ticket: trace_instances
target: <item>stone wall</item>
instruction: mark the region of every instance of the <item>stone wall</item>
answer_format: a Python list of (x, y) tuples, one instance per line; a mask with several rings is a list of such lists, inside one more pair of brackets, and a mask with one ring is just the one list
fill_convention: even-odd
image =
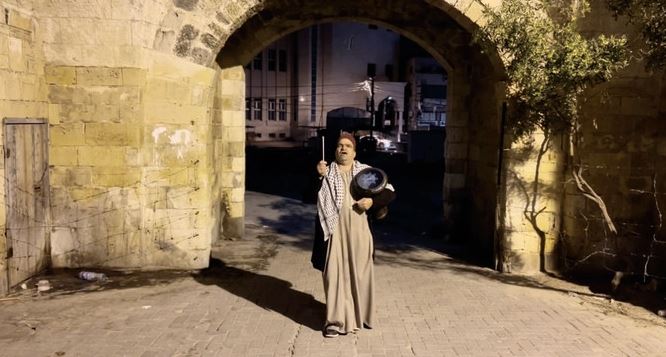
[[(402, 33), (428, 49), (449, 73), (450, 122), (447, 132), (444, 212), (453, 223), (467, 225), (472, 239), (487, 255), (499, 249), (506, 271), (526, 272), (552, 268), (559, 236), (568, 262), (575, 262), (601, 249), (588, 260), (600, 266), (606, 263), (636, 271), (651, 257), (650, 273), (663, 271), (663, 248), (660, 216), (665, 186), (660, 161), (665, 155), (663, 122), (665, 95), (663, 74), (646, 73), (639, 64), (625, 70), (617, 80), (588, 92), (583, 117), (584, 145), (579, 148), (585, 176), (607, 202), (620, 230), (617, 240), (609, 240), (595, 208), (563, 177), (566, 160), (563, 139), (552, 139), (544, 155), (537, 155), (541, 136), (536, 135), (531, 145), (505, 140), (502, 183), (497, 187), (503, 71), (497, 58), (470, 45), (470, 36), (481, 16), (481, 6), (473, 1), (395, 1), (391, 7), (377, 7), (375, 2), (341, 1), (324, 4), (319, 2), (158, 0), (140, 1), (39, 0), (0, 2), (7, 15), (0, 23), (0, 111), (2, 117), (48, 117), (50, 127), (51, 202), (53, 206), (52, 257), (54, 266), (163, 267), (198, 268), (207, 266), (210, 245), (220, 237), (237, 238), (243, 236), (244, 194), (244, 72), (237, 66), (262, 47), (286, 33), (321, 20), (345, 18), (382, 24)], [(596, 4), (586, 33), (626, 31)]]
[[(599, 206), (583, 196), (573, 180), (568, 180), (563, 205), (564, 218), (562, 250), (565, 268), (578, 273), (599, 275), (611, 271), (622, 271), (631, 274), (652, 276), (666, 279), (666, 235), (662, 222), (662, 215), (666, 206), (666, 168), (663, 164), (666, 157), (666, 80), (664, 71), (646, 72), (643, 62), (635, 61), (610, 82), (591, 89), (586, 93), (581, 120), (581, 142), (569, 158), (567, 176), (571, 178), (571, 168), (583, 167), (582, 176), (603, 200), (617, 230), (617, 235), (610, 231), (603, 218)], [(615, 22), (600, 2), (594, 2), (592, 16), (583, 25), (583, 30), (591, 34), (610, 33), (627, 33), (636, 54), (641, 43), (635, 28), (628, 28), (624, 19)]]
[(167, 4), (160, 1), (91, 3), (86, 1), (37, 2), (35, 9), (47, 34), (44, 46), (46, 56), (52, 140), (51, 147), (52, 201), (55, 205), (52, 238), (53, 266), (165, 267), (196, 268), (207, 266), (216, 213), (210, 203), (214, 198), (214, 138), (211, 109), (217, 84), (216, 71), (154, 50), (170, 24), (179, 24), (167, 11)]
[(241, 66), (237, 66), (220, 70), (220, 78), (218, 94), (215, 104), (215, 125), (219, 125), (220, 136), (216, 140), (216, 155), (217, 159), (216, 168), (218, 170), (220, 179), (219, 186), (220, 197), (219, 206), (221, 228), (218, 237), (222, 236), (227, 239), (233, 239), (242, 238), (244, 234), (244, 224), (245, 206), (244, 202), (245, 186), (245, 90), (244, 71)]
[(560, 223), (562, 218), (561, 205), (563, 194), (563, 176), (566, 142), (561, 136), (546, 137), (542, 132), (536, 132), (530, 138), (513, 142), (511, 136), (507, 133), (503, 161), (502, 190), (498, 199), (502, 201), (500, 216), (501, 235), (496, 247), (498, 251), (498, 268), (505, 272), (531, 273), (540, 272), (553, 272), (559, 269), (559, 261), (556, 247), (560, 240)]
[[(36, 19), (27, 2), (19, 1), (0, 1), (0, 118), (47, 118), (49, 110), (46, 87), (44, 79), (44, 57), (41, 48), (42, 36), (36, 25)], [(0, 295), (7, 291), (6, 252), (5, 226), (6, 222), (5, 179), (0, 181), (0, 228), (0, 273)], [(0, 168), (4, 178), (4, 155), (0, 160)], [(5, 145), (3, 140), (0, 145)]]
[(214, 70), (162, 55), (146, 53), (149, 68), (47, 66), (46, 73), (52, 112), (50, 149), (53, 211), (52, 254), (54, 266), (128, 266), (133, 267), (206, 266), (211, 236), (212, 208), (207, 204), (212, 192), (213, 138), (210, 109), (214, 92)]
[[(468, 103), (469, 119), (468, 126), (468, 168), (466, 180), (469, 191), (469, 197), (466, 201), (465, 214), (465, 226), (469, 228), (467, 232), (471, 238), (472, 244), (479, 257), (485, 262), (493, 264), (495, 231), (497, 226), (496, 217), (496, 211), (503, 209), (497, 205), (498, 192), (500, 187), (497, 179), (499, 160), (501, 127), (501, 102), (503, 98), (504, 88), (500, 82), (503, 78), (494, 73), (487, 60), (476, 54), (476, 65), (471, 68), (470, 78), (467, 84), (470, 91), (475, 93)], [(450, 140), (455, 140), (457, 136), (453, 136)]]

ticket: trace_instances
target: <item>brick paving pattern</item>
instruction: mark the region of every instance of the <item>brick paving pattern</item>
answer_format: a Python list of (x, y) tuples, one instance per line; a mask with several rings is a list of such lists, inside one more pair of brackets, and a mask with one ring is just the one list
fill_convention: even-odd
[(135, 273), (111, 276), (112, 281), (103, 285), (52, 276), (54, 288), (44, 295), (35, 297), (25, 292), (14, 295), (20, 299), (0, 301), (0, 356), (374, 356), (666, 356), (666, 326), (658, 320), (620, 314), (604, 307), (604, 300), (533, 283), (528, 279), (507, 280), (490, 270), (461, 263), (433, 250), (406, 244), (379, 244), (376, 258), (377, 306), (377, 327), (333, 339), (325, 339), (320, 332), (324, 311), (321, 275), (309, 265), (309, 242), (306, 234), (260, 234), (262, 221), (249, 228), (250, 235), (261, 236), (251, 241), (227, 242), (219, 255), (227, 261), (200, 273)]

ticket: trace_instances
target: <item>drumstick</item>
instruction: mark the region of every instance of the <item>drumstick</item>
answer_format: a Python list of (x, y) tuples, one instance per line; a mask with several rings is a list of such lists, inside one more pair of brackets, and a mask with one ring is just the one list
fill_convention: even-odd
[(325, 161), (325, 138), (326, 137), (322, 136), (322, 161)]

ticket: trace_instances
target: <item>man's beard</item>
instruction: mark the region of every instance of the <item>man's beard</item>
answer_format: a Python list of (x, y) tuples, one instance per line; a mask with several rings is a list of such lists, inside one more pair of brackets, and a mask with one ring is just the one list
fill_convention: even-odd
[(348, 161), (352, 161), (350, 159), (350, 155), (348, 154), (343, 154), (341, 153), (337, 155), (337, 161), (340, 163), (347, 163)]

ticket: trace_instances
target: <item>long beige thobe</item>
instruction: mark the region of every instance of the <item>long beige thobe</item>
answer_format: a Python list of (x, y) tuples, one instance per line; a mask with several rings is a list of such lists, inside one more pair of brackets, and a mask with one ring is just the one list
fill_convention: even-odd
[(365, 212), (356, 211), (353, 207), (354, 201), (350, 193), (351, 172), (341, 173), (344, 182), (345, 192), (342, 207), (339, 213), (339, 220), (338, 227), (330, 241), (327, 256), (327, 260), (323, 275), (326, 303), (326, 328), (332, 328), (341, 333), (353, 332), (362, 328), (364, 324), (368, 327), (373, 327), (374, 295), (373, 248), (373, 241)]

